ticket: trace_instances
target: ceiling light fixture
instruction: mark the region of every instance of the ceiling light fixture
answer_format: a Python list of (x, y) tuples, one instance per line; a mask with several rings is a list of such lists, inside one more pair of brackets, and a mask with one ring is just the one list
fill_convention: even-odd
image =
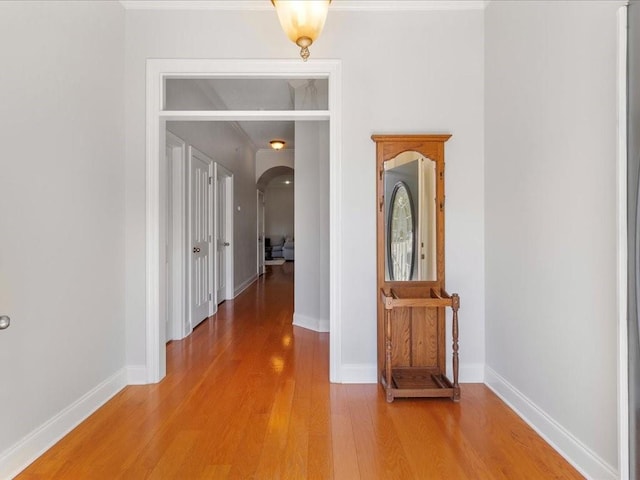
[(274, 150), (281, 150), (286, 144), (286, 142), (282, 140), (273, 140), (269, 142), (271, 146)]
[(327, 15), (329, 5), (332, 0), (271, 0), (277, 12), (280, 23), (288, 38), (295, 43), (301, 48), (300, 55), (306, 62), (310, 54), (308, 48), (319, 36), (323, 28)]

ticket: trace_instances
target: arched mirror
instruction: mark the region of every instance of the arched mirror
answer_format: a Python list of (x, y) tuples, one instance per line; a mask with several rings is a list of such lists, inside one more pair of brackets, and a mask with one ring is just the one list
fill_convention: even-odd
[(436, 162), (415, 151), (406, 151), (384, 162), (384, 171), (383, 175), (385, 204), (384, 214), (385, 224), (385, 247), (386, 253), (385, 280), (394, 281), (435, 281), (437, 277), (436, 233), (437, 229), (436, 212)]

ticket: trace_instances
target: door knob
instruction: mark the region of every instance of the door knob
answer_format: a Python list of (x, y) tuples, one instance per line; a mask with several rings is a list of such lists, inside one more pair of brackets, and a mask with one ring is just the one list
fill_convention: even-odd
[(230, 246), (230, 243), (228, 242), (224, 242), (224, 246)]
[(200, 252), (200, 248), (196, 247), (193, 248), (193, 253), (198, 253)]
[(10, 317), (8, 316), (2, 315), (4, 316), (0, 316), (0, 330), (2, 330), (7, 329), (10, 325)]

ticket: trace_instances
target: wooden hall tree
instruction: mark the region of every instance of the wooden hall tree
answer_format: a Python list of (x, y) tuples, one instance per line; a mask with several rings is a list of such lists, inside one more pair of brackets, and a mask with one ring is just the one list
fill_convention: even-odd
[[(449, 295), (445, 289), (444, 240), (445, 203), (444, 188), (444, 144), (451, 135), (426, 135), (373, 135), (377, 153), (377, 285), (379, 293), (377, 329), (378, 335), (378, 375), (389, 403), (398, 397), (449, 397), (456, 401), (460, 400), (458, 346), (458, 311), (460, 303), (458, 294)], [(452, 308), (452, 335), (453, 381), (446, 376), (446, 308)]]

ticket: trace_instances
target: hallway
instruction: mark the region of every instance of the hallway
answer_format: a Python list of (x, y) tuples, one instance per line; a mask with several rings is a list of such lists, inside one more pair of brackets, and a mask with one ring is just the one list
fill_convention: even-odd
[(167, 376), (159, 385), (127, 387), (17, 477), (21, 479), (144, 479), (216, 479), (220, 478), (291, 479), (504, 479), (583, 478), (483, 385), (463, 385), (460, 404), (441, 399), (397, 400), (389, 406), (377, 385), (331, 385), (328, 381), (328, 336), (291, 326), (293, 303), (293, 263), (279, 267), (269, 267), (266, 274), (234, 300), (221, 304), (218, 314), (202, 323), (189, 338), (170, 343), (167, 348)]

